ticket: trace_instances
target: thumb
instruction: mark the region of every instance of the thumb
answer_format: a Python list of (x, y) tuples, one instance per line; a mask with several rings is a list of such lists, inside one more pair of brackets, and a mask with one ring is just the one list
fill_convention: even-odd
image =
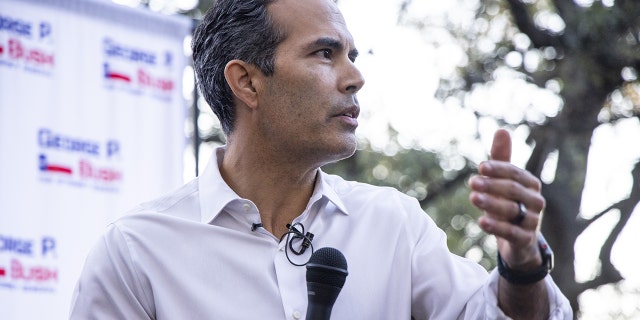
[(491, 159), (502, 161), (510, 162), (512, 150), (510, 134), (504, 129), (500, 129), (495, 132), (493, 142), (491, 149)]

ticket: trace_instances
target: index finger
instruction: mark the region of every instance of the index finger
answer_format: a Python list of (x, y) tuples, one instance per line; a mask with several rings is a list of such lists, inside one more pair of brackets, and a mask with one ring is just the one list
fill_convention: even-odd
[(514, 165), (503, 161), (489, 160), (480, 164), (477, 171), (483, 176), (500, 179), (511, 180), (516, 182), (526, 187), (537, 191), (541, 190), (541, 181), (531, 173)]

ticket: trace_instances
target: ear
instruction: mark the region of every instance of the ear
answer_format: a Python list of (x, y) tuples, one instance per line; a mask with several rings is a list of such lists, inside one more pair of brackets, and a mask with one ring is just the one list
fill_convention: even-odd
[(257, 108), (257, 91), (255, 85), (257, 80), (256, 78), (260, 73), (256, 67), (241, 60), (231, 60), (225, 65), (224, 75), (227, 82), (236, 97), (249, 107), (252, 108)]

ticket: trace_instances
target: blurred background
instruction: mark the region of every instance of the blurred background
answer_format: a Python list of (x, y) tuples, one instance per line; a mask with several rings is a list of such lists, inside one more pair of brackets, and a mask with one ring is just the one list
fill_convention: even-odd
[[(358, 150), (353, 157), (325, 167), (325, 171), (372, 184), (392, 186), (418, 199), (425, 211), (447, 232), (449, 249), (490, 269), (495, 266), (496, 240), (481, 231), (475, 222), (481, 213), (469, 204), (467, 182), (479, 163), (486, 160), (494, 130), (504, 127), (511, 131), (514, 142), (513, 162), (541, 178), (547, 204), (541, 229), (555, 252), (554, 279), (568, 298), (578, 319), (640, 319), (640, 261), (635, 248), (640, 230), (638, 207), (640, 200), (640, 87), (640, 2), (632, 0), (391, 0), (387, 1), (339, 0), (339, 4), (361, 55), (356, 63), (368, 81), (359, 94), (361, 109)], [(195, 89), (192, 69), (189, 65), (189, 35), (182, 41), (186, 64), (180, 80), (185, 111), (184, 128), (180, 134), (186, 146), (182, 155), (182, 181), (188, 181), (197, 175), (215, 147), (225, 143), (219, 122)], [(113, 0), (115, 4), (164, 16), (180, 16), (195, 26), (214, 0)]]

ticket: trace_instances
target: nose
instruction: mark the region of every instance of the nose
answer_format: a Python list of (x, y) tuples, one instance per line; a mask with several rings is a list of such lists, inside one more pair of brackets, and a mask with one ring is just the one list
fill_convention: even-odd
[(354, 94), (358, 92), (363, 86), (365, 82), (363, 75), (360, 71), (351, 60), (347, 60), (345, 67), (343, 80), (340, 85), (340, 90), (344, 93), (350, 94)]

